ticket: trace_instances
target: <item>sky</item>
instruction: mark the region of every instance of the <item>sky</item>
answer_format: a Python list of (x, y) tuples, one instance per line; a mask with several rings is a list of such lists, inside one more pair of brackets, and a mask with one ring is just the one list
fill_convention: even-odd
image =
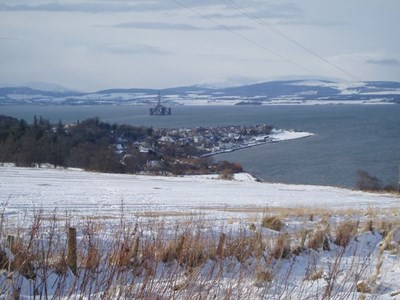
[(400, 0), (301, 0), (295, 1), (249, 0), (94, 0), (0, 0), (0, 85), (19, 85), (30, 82), (47, 82), (85, 91), (92, 91), (109, 88), (160, 88), (193, 85), (231, 86), (280, 79), (305, 78), (324, 78), (344, 81), (383, 80), (400, 81), (400, 17)]

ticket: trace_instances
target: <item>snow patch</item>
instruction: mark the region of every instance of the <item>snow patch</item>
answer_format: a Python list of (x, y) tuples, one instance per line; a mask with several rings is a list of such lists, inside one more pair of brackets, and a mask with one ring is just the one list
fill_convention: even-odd
[(273, 142), (283, 141), (301, 138), (312, 136), (315, 134), (308, 132), (300, 132), (292, 130), (273, 129), (269, 137)]

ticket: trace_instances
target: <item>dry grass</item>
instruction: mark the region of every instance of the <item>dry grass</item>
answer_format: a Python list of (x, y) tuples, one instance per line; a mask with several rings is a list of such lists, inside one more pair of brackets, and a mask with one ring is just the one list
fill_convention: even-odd
[(304, 280), (308, 280), (315, 281), (320, 279), (323, 278), (324, 273), (322, 268), (317, 270), (316, 270), (312, 272), (309, 274), (307, 274), (305, 278), (304, 279)]
[(366, 293), (371, 293), (371, 289), (367, 282), (360, 280), (362, 281), (358, 281), (356, 286), (357, 292), (365, 294)]
[(270, 253), (272, 257), (276, 259), (276, 260), (281, 259), (287, 258), (290, 254), (291, 253), (289, 237), (287, 233), (281, 233), (276, 240), (275, 244)]
[(277, 231), (281, 231), (283, 229), (284, 225), (284, 224), (278, 217), (274, 216), (265, 216), (262, 218), (261, 225), (262, 227)]
[[(213, 291), (217, 297), (254, 298), (255, 294), (249, 291), (239, 297), (236, 293), (245, 283), (245, 279), (250, 279), (255, 286), (266, 288), (278, 280), (279, 266), (293, 262), (310, 253), (321, 256), (324, 251), (328, 251), (332, 241), (344, 250), (358, 233), (358, 228), (365, 227), (368, 231), (379, 230), (387, 236), (383, 245), (380, 249), (381, 256), (393, 246), (392, 237), (397, 226), (396, 219), (380, 222), (381, 211), (370, 212), (362, 225), (352, 221), (332, 223), (333, 211), (323, 210), (307, 210), (299, 209), (300, 216), (295, 216), (297, 223), (302, 225), (294, 231), (289, 231), (282, 220), (288, 216), (289, 210), (274, 208), (276, 215), (272, 215), (272, 209), (264, 210), (257, 221), (257, 213), (252, 207), (250, 217), (232, 218), (233, 222), (243, 222), (242, 227), (233, 231), (223, 228), (209, 227), (210, 220), (202, 220), (197, 214), (195, 219), (180, 219), (173, 223), (168, 223), (162, 220), (152, 220), (137, 224), (129, 224), (127, 216), (123, 216), (111, 233), (105, 233), (107, 225), (99, 220), (88, 219), (77, 228), (79, 237), (78, 247), (77, 277), (80, 283), (68, 281), (69, 272), (66, 257), (66, 233), (70, 222), (58, 217), (50, 218), (37, 215), (29, 228), (22, 228), (0, 233), (0, 268), (8, 269), (9, 261), (5, 252), (7, 246), (5, 237), (12, 232), (15, 236), (11, 250), (15, 258), (11, 267), (13, 279), (16, 287), (23, 282), (22, 277), (31, 279), (44, 296), (46, 283), (39, 278), (46, 278), (51, 274), (56, 274), (58, 278), (55, 298), (72, 297), (70, 293), (84, 293), (88, 295), (101, 294), (103, 299), (112, 299), (118, 292), (121, 299), (166, 299), (170, 298), (189, 299), (205, 298)], [(328, 269), (317, 261), (300, 278), (310, 281), (316, 281), (322, 278), (327, 269), (328, 288), (322, 294), (332, 296), (340, 269), (341, 252)], [(233, 274), (228, 285), (221, 284), (227, 274)], [(161, 215), (149, 213), (148, 217), (176, 216), (168, 213)], [(354, 281), (353, 289), (364, 293), (368, 292), (358, 287)], [(375, 275), (378, 277), (382, 266), (377, 264)], [(348, 280), (355, 280), (352, 274), (356, 272), (351, 268)], [(341, 211), (344, 216), (357, 211)], [(67, 283), (73, 285), (66, 289), (62, 286)], [(269, 232), (263, 228), (269, 228), (278, 232)], [(295, 215), (295, 210), (291, 209), (290, 214)], [(303, 256), (294, 258), (294, 254)], [(287, 277), (291, 276), (289, 268)], [(178, 213), (178, 217), (186, 216)]]
[(256, 282), (255, 283), (256, 286), (259, 286), (265, 283), (269, 283), (273, 281), (274, 277), (271, 271), (269, 270), (259, 270), (261, 271), (257, 271), (255, 277)]
[(373, 232), (374, 230), (374, 224), (372, 220), (371, 219), (367, 221), (364, 226), (363, 232)]
[(307, 242), (307, 246), (309, 249), (320, 250), (329, 250), (329, 230), (327, 229), (318, 229), (314, 231), (313, 231), (310, 235)]
[(359, 222), (351, 221), (345, 221), (340, 223), (337, 227), (335, 231), (335, 237), (334, 241), (336, 245), (340, 246), (345, 247), (349, 244), (350, 240), (355, 236), (358, 230)]

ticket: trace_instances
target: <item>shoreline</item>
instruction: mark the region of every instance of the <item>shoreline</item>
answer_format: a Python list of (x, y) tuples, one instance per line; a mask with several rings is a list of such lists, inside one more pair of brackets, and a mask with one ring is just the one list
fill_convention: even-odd
[(253, 144), (245, 145), (237, 147), (230, 149), (219, 151), (208, 153), (200, 156), (201, 158), (210, 157), (226, 153), (231, 153), (236, 151), (254, 147), (270, 143), (275, 143), (272, 141), (264, 141), (266, 142), (262, 142)]
[(249, 148), (251, 148), (267, 144), (274, 143), (283, 142), (291, 140), (311, 137), (315, 135), (314, 133), (308, 132), (288, 130), (275, 130), (276, 133), (271, 137), (266, 138), (267, 140), (260, 142), (256, 142), (242, 145), (229, 149), (208, 153), (200, 156), (201, 158), (214, 156), (227, 153), (231, 153), (237, 151)]

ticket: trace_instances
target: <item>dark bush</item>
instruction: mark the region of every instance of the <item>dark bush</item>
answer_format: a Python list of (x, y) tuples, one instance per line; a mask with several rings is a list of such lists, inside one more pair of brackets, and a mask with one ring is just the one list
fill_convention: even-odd
[(358, 176), (358, 179), (356, 185), (357, 188), (364, 191), (377, 191), (382, 189), (382, 185), (380, 181), (377, 177), (371, 175), (367, 172), (363, 170), (361, 170), (357, 172)]

